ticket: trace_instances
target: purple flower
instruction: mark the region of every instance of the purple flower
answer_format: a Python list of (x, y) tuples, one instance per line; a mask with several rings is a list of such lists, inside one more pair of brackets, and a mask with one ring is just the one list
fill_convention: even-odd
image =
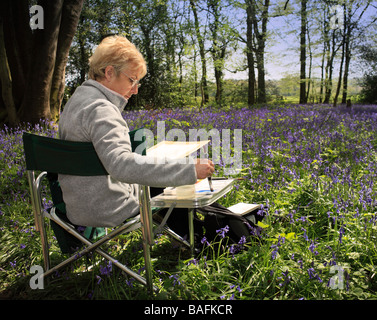
[(112, 263), (110, 260), (107, 265), (103, 267), (101, 264), (100, 269), (100, 274), (106, 276), (110, 276), (112, 271)]
[(246, 237), (244, 236), (242, 236), (239, 241), (238, 243), (240, 246), (244, 246), (242, 245), (246, 244)]
[(278, 239), (278, 241), (276, 245), (274, 244), (271, 245), (270, 248), (274, 249), (272, 253), (271, 254), (273, 260), (277, 258), (276, 257), (278, 252), (278, 250), (281, 246), (281, 245), (285, 243), (285, 237), (279, 236)]
[(220, 235), (221, 238), (225, 238), (225, 234), (229, 231), (229, 227), (228, 225), (224, 227), (217, 230), (216, 231), (217, 234)]
[(173, 279), (173, 286), (176, 286), (177, 284), (180, 285), (181, 283), (179, 279), (179, 276), (176, 274), (174, 274), (168, 277), (171, 279)]
[(309, 250), (316, 255), (317, 255), (319, 254), (317, 250), (316, 249), (315, 251), (316, 247), (314, 243), (314, 241), (311, 241), (311, 243), (309, 247)]
[(192, 259), (189, 261), (188, 260), (187, 266), (191, 265), (189, 264), (197, 265), (198, 264), (198, 260), (194, 258)]
[(211, 244), (206, 240), (208, 239), (204, 236), (201, 240), (201, 243), (208, 246)]
[(282, 277), (278, 277), (277, 280), (284, 280), (278, 284), (280, 285), (278, 286), (282, 286), (280, 287), (287, 285), (291, 280), (291, 276), (288, 275), (289, 271), (287, 270), (286, 272), (282, 271)]
[(309, 279), (316, 279), (321, 283), (322, 283), (322, 279), (320, 278), (318, 274), (314, 269), (315, 268), (310, 268), (306, 271), (308, 271)]
[(342, 243), (342, 238), (345, 232), (345, 230), (343, 226), (343, 224), (339, 230), (339, 243)]

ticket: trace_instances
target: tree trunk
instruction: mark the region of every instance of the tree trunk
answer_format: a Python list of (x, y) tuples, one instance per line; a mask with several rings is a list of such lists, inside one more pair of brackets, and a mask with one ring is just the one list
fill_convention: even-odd
[(12, 126), (16, 125), (19, 121), (16, 109), (13, 98), (12, 81), (11, 73), (9, 67), (5, 46), (4, 40), (3, 23), (2, 19), (0, 17), (0, 78), (2, 97), (8, 117), (7, 122)]
[(226, 51), (227, 44), (221, 31), (222, 26), (220, 20), (220, 2), (218, 0), (214, 1), (208, 1), (208, 8), (214, 17), (213, 23), (208, 24), (212, 34), (212, 45), (211, 52), (214, 64), (214, 70), (216, 85), (216, 89), (215, 100), (218, 106), (222, 106), (223, 84), (223, 76), (224, 62)]
[(333, 68), (333, 64), (336, 53), (339, 48), (339, 46), (337, 50), (336, 47), (335, 32), (332, 33), (332, 38), (331, 45), (329, 45), (329, 50), (327, 63), (326, 68), (326, 73), (327, 75), (325, 83), (325, 96), (324, 103), (327, 104), (331, 101), (330, 100), (332, 92), (332, 87), (333, 83), (332, 82)]
[[(346, 27), (344, 27), (343, 30), (342, 49), (341, 59), (340, 63), (339, 76), (337, 87), (334, 99), (333, 106), (336, 107), (342, 83), (343, 68), (345, 56), (345, 51), (346, 33)], [(345, 17), (345, 7), (344, 9), (344, 19)]]
[(248, 70), (248, 105), (251, 106), (255, 104), (255, 67), (253, 41), (253, 28), (252, 11), (250, 1), (247, 1), (247, 10), (246, 8), (247, 16), (247, 37), (246, 50)]
[(268, 11), (270, 2), (269, 0), (264, 1), (263, 9), (261, 14), (262, 18), (261, 17), (262, 22), (261, 31), (259, 31), (258, 24), (258, 20), (256, 16), (256, 7), (255, 0), (251, 0), (251, 15), (253, 23), (254, 30), (256, 37), (256, 46), (255, 50), (257, 69), (258, 73), (257, 80), (258, 78), (257, 97), (257, 103), (266, 103), (266, 97), (265, 74), (265, 63), (264, 61), (265, 45), (267, 33)]
[(307, 0), (301, 0), (301, 22), (300, 45), (300, 98), (299, 103), (303, 104), (307, 103), (306, 94), (306, 44), (307, 22), (307, 11), (306, 7), (307, 5)]
[(49, 1), (47, 0), (39, 2), (44, 10), (44, 29), (35, 29), (33, 35), (32, 61), (27, 79), (23, 101), (21, 105), (20, 112), (21, 120), (36, 123), (41, 119), (51, 119), (50, 102), (50, 96), (52, 79), (54, 71), (61, 18), (63, 5), (64, 0)]
[(323, 14), (323, 48), (321, 60), (321, 79), (320, 86), (319, 103), (322, 103), (324, 98), (324, 89), (326, 81), (325, 74), (326, 69), (325, 66), (325, 62), (328, 50), (328, 22), (326, 16), (326, 9), (324, 9)]
[(350, 44), (352, 31), (351, 20), (352, 12), (351, 7), (348, 7), (346, 16), (344, 20), (345, 26), (345, 40), (344, 38), (345, 44), (345, 64), (343, 82), (343, 86), (342, 103), (345, 104), (347, 103), (348, 85), (348, 81), (349, 69), (351, 58), (351, 49)]
[[(29, 23), (29, 11), (28, 0), (21, 0), (17, 1), (7, 0), (2, 0), (0, 3), (0, 16), (3, 22), (5, 53), (7, 58), (12, 80), (12, 95), (13, 103), (18, 113), (25, 90), (26, 76), (28, 73), (32, 55), (30, 54), (32, 41), (31, 30)], [(0, 122), (4, 121), (8, 116), (6, 112), (0, 119)]]
[[(307, 80), (308, 83), (306, 95), (306, 102), (310, 101), (309, 100), (309, 98), (311, 87), (314, 89), (314, 87), (313, 82), (311, 78), (312, 74), (312, 68), (313, 56), (311, 42), (309, 30), (307, 30), (308, 40), (309, 59), (309, 65), (308, 70), (309, 72)], [(313, 89), (312, 100), (314, 104), (314, 95), (315, 97), (314, 90)]]
[(341, 60), (340, 62), (339, 77), (336, 91), (333, 103), (333, 106), (336, 107), (338, 98), (339, 96), (340, 91), (342, 82), (342, 78), (344, 61), (345, 51), (345, 46), (344, 39), (343, 37), (342, 51)]
[(75, 34), (83, 5), (83, 1), (77, 0), (65, 0), (63, 7), (61, 24), (60, 26), (55, 65), (51, 86), (50, 103), (50, 110), (52, 118), (56, 118), (59, 115), (64, 93), (65, 81), (65, 70), (68, 58), (69, 51), (73, 38)]
[(350, 65), (351, 57), (351, 52), (349, 42), (350, 41), (349, 38), (346, 40), (345, 49), (345, 64), (343, 82), (343, 88), (342, 99), (342, 103), (347, 103), (348, 85), (349, 65)]
[(190, 0), (190, 5), (194, 15), (194, 18), (195, 30), (198, 42), (200, 55), (202, 64), (202, 76), (201, 83), (202, 97), (202, 101), (201, 105), (203, 106), (204, 104), (208, 103), (209, 99), (207, 80), (207, 70), (205, 53), (204, 40), (200, 32), (199, 22), (198, 17), (195, 0)]
[(4, 24), (4, 40), (9, 67), (12, 77), (13, 103), (17, 112), (17, 121), (36, 123), (41, 119), (50, 119), (58, 115), (62, 99), (64, 87), (64, 76), (68, 53), (72, 39), (75, 33), (84, 0), (58, 0), (54, 1), (42, 0), (37, 3), (44, 11), (38, 10), (38, 14), (43, 16), (43, 27), (32, 30), (29, 24), (30, 18), (30, 1), (26, 0), (3, 0), (0, 4), (0, 14)]

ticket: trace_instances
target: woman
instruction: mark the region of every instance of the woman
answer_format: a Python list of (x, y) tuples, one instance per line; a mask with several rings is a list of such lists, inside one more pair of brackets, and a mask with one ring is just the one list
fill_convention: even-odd
[(133, 95), (138, 93), (139, 81), (146, 75), (146, 64), (142, 56), (135, 46), (124, 37), (112, 36), (104, 39), (99, 45), (89, 61), (89, 80), (85, 81), (75, 92), (65, 106), (59, 121), (59, 134), (61, 139), (75, 141), (83, 141), (92, 142), (98, 155), (109, 175), (105, 176), (87, 177), (63, 175), (59, 175), (59, 179), (66, 205), (68, 218), (73, 224), (94, 227), (114, 227), (139, 213), (138, 190), (137, 184), (147, 185), (153, 187), (161, 187), (193, 184), (199, 179), (209, 177), (214, 171), (214, 165), (210, 160), (206, 163), (182, 164), (177, 163), (155, 164), (150, 161), (141, 162), (138, 154), (132, 153), (128, 126), (121, 113), (124, 109), (129, 98)]

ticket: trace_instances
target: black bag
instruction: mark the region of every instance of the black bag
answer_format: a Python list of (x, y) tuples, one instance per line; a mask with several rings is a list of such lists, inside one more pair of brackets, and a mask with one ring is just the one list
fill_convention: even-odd
[(247, 242), (249, 242), (252, 236), (256, 235), (258, 231), (257, 223), (264, 219), (264, 212), (261, 210), (255, 210), (245, 215), (241, 215), (235, 214), (225, 207), (217, 203), (212, 203), (214, 204), (197, 209), (204, 214), (204, 221), (203, 225), (205, 230), (205, 237), (208, 242), (213, 241), (222, 237), (228, 237), (228, 244), (238, 244), (243, 236)]
[[(194, 217), (194, 233), (196, 249), (200, 251), (206, 243), (202, 243), (204, 239), (209, 242), (218, 242), (224, 235), (227, 239), (227, 245), (238, 244), (244, 235), (246, 242), (251, 242), (252, 237), (259, 235), (260, 229), (257, 225), (258, 221), (264, 220), (264, 210), (255, 210), (243, 216), (235, 214), (225, 207), (217, 203), (212, 204), (197, 209), (197, 212), (203, 215), (204, 219), (199, 218), (197, 214)], [(167, 221), (167, 225), (175, 232), (187, 240), (189, 233), (188, 220), (188, 209), (184, 208), (175, 208)], [(158, 212), (162, 219), (168, 210), (167, 207)]]

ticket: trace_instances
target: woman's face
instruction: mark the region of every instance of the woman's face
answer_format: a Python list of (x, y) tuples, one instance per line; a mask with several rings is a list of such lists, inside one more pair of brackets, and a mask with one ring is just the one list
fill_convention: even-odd
[(135, 72), (126, 70), (121, 70), (117, 76), (116, 72), (113, 66), (107, 66), (105, 70), (105, 77), (99, 81), (108, 88), (118, 93), (124, 97), (128, 100), (133, 95), (138, 93), (138, 76)]

